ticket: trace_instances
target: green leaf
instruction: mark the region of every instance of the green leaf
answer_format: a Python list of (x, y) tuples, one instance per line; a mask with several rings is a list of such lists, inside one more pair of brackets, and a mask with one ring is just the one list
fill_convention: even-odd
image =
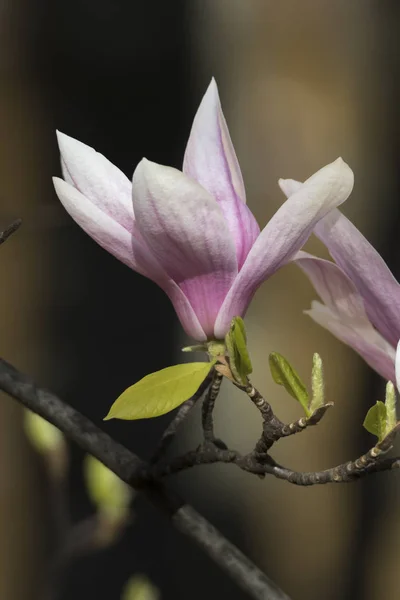
[(24, 426), (25, 432), (29, 440), (37, 452), (44, 454), (54, 452), (58, 449), (63, 447), (65, 443), (63, 433), (53, 425), (38, 415), (26, 409), (24, 416)]
[(280, 385), (284, 386), (287, 392), (301, 404), (307, 416), (311, 414), (309, 407), (309, 398), (307, 390), (304, 384), (297, 373), (286, 359), (278, 353), (274, 352), (269, 355), (269, 363), (272, 376), (275, 382)]
[(324, 405), (324, 386), (323, 365), (321, 357), (316, 353), (314, 353), (313, 358), (313, 363), (311, 380), (312, 392), (312, 398), (310, 402), (309, 409), (311, 414)]
[(130, 578), (124, 587), (121, 600), (160, 600), (161, 596), (159, 591), (146, 576), (138, 574)]
[(242, 317), (234, 317), (231, 322), (229, 331), (226, 336), (225, 340), (230, 361), (230, 367), (235, 378), (240, 384), (247, 384), (248, 375), (252, 373), (252, 366), (247, 347), (247, 341), (244, 323)]
[(207, 376), (215, 361), (213, 362), (201, 362), (181, 364), (169, 367), (148, 375), (135, 384), (125, 390), (114, 403), (104, 420), (115, 418), (127, 420), (132, 420), (157, 417), (171, 411), (193, 396)]
[(386, 435), (395, 427), (397, 423), (396, 404), (396, 394), (395, 389), (393, 383), (389, 381), (386, 387), (386, 396), (385, 400), (386, 412)]
[(110, 516), (118, 515), (123, 511), (127, 511), (134, 491), (116, 475), (102, 463), (91, 455), (86, 455), (84, 462), (84, 477), (88, 494), (93, 503), (99, 511)]
[(366, 430), (377, 437), (379, 442), (380, 442), (385, 438), (386, 434), (386, 429), (387, 409), (384, 403), (379, 400), (375, 405), (370, 408), (365, 418), (363, 425)]

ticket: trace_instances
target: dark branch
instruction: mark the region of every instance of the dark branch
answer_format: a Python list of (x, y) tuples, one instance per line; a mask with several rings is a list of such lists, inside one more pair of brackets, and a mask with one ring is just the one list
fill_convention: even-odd
[(158, 465), (150, 471), (148, 477), (156, 479), (171, 475), (196, 466), (217, 463), (226, 463), (233, 464), (245, 471), (259, 475), (271, 475), (296, 485), (307, 486), (330, 483), (348, 483), (371, 474), (400, 468), (400, 457), (392, 458), (381, 458), (385, 451), (380, 450), (379, 446), (373, 448), (366, 454), (354, 461), (350, 461), (326, 470), (313, 472), (298, 472), (279, 465), (267, 454), (250, 453), (244, 456), (234, 450), (222, 449), (209, 445), (175, 458), (165, 465)]
[(0, 233), (0, 245), (4, 243), (13, 233), (17, 231), (17, 229), (21, 226), (22, 222), (22, 220), (21, 219), (17, 219), (12, 223), (4, 230)]
[(202, 410), (202, 424), (205, 443), (213, 443), (216, 441), (214, 433), (213, 410), (214, 410), (215, 402), (218, 396), (222, 382), (223, 376), (215, 370), (213, 376), (212, 383), (203, 401)]
[(64, 403), (49, 391), (37, 387), (33, 381), (5, 361), (0, 358), (0, 389), (17, 399), (26, 407), (37, 413), (52, 423), (85, 451), (96, 457), (128, 484), (141, 488), (153, 503), (159, 507), (179, 530), (202, 548), (210, 558), (231, 576), (233, 580), (255, 600), (289, 600), (288, 596), (283, 592), (237, 548), (223, 537), (221, 533), (192, 508), (165, 490), (161, 484), (149, 481), (144, 475), (148, 466), (133, 453), (110, 437), (77, 411)]

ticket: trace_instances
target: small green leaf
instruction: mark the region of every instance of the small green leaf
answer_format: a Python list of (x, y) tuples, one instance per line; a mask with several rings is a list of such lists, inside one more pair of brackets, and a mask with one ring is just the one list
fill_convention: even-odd
[(323, 365), (321, 357), (316, 353), (314, 353), (313, 358), (313, 363), (311, 380), (312, 392), (312, 398), (310, 402), (309, 409), (311, 414), (324, 405), (324, 386)]
[(230, 329), (226, 336), (225, 340), (230, 361), (230, 367), (235, 378), (240, 384), (246, 384), (249, 374), (251, 374), (253, 369), (247, 348), (247, 341), (244, 323), (242, 317), (234, 317), (231, 322)]
[(395, 427), (397, 423), (396, 404), (396, 394), (395, 389), (393, 383), (389, 381), (386, 387), (386, 396), (385, 400), (386, 412), (386, 435)]
[(280, 385), (284, 386), (287, 392), (301, 404), (307, 416), (311, 414), (309, 407), (309, 398), (307, 390), (304, 384), (297, 373), (285, 358), (278, 353), (274, 352), (269, 355), (269, 363), (272, 376), (275, 382)]
[(370, 408), (365, 418), (363, 425), (366, 430), (377, 437), (379, 442), (380, 442), (385, 438), (386, 434), (386, 429), (387, 409), (384, 403), (379, 400), (375, 405)]
[(128, 420), (151, 418), (159, 416), (169, 412), (177, 407), (194, 395), (208, 374), (215, 362), (201, 362), (181, 364), (169, 367), (148, 375), (135, 384), (126, 389), (113, 404), (105, 420), (113, 418)]

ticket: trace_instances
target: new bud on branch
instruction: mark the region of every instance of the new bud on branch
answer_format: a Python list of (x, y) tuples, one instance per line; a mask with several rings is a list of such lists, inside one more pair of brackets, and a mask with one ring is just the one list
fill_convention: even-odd
[(247, 206), (244, 185), (240, 169), (221, 108), (216, 84), (213, 79), (196, 114), (185, 153), (182, 171), (143, 159), (134, 172), (132, 184), (122, 172), (94, 149), (61, 133), (58, 137), (64, 179), (53, 178), (57, 195), (74, 220), (100, 245), (134, 270), (156, 282), (168, 295), (187, 334), (199, 342), (225, 337), (233, 317), (244, 315), (257, 288), (277, 270), (290, 261), (307, 240), (318, 221), (348, 198), (353, 186), (353, 172), (340, 158), (317, 172), (292, 194), (261, 232), (253, 215)]

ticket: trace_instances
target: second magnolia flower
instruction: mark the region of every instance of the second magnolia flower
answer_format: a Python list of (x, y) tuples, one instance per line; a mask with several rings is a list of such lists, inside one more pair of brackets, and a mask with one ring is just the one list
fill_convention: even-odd
[(63, 134), (58, 134), (64, 180), (53, 178), (57, 195), (70, 215), (100, 245), (134, 270), (151, 279), (167, 293), (187, 334), (198, 341), (223, 338), (233, 317), (244, 315), (257, 288), (282, 266), (289, 262), (306, 241), (319, 220), (346, 200), (353, 188), (353, 172), (340, 158), (323, 168), (306, 181), (304, 185), (284, 203), (261, 232), (253, 215), (247, 206), (244, 185), (240, 169), (221, 108), (216, 84), (213, 79), (196, 114), (187, 146), (182, 171), (143, 159), (136, 168), (132, 184), (121, 171), (93, 149)]

